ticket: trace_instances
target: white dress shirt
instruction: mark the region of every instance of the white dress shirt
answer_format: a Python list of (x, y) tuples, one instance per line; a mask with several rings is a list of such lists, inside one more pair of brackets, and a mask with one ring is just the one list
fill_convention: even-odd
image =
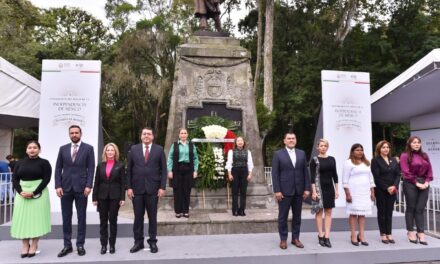
[(74, 146), (75, 145), (77, 145), (77, 153), (79, 150), (79, 146), (80, 148), (81, 141), (80, 141), (76, 143), (73, 143), (72, 141), (71, 146), (71, 158), (73, 156)]
[(289, 149), (291, 148), (286, 147), (286, 149), (288, 153), (294, 167), (296, 166), (296, 157), (295, 148)]
[(145, 145), (146, 144), (142, 143), (143, 153), (144, 159), (145, 157), (145, 151), (147, 146), (148, 146), (149, 153), (151, 153), (151, 147), (152, 143), (148, 144), (150, 145)]

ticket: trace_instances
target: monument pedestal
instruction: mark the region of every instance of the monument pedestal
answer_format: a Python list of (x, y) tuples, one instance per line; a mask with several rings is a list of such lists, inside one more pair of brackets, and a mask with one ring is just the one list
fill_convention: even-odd
[[(250, 62), (250, 52), (240, 46), (239, 40), (229, 37), (194, 36), (189, 39), (188, 43), (181, 45), (178, 50), (168, 123), (165, 147), (167, 152), (171, 145), (177, 138), (179, 128), (186, 127), (197, 118), (204, 116), (217, 116), (234, 122), (247, 142), (247, 146), (252, 153), (254, 165), (252, 182), (249, 186), (247, 203), (249, 208), (266, 208), (276, 205), (273, 201), (272, 190), (267, 186), (264, 174), (261, 144), (257, 119), (255, 93), (253, 86)], [(214, 209), (219, 208), (226, 209), (231, 207), (228, 201), (227, 188), (221, 190), (198, 192), (193, 190), (190, 209)], [(171, 195), (161, 201), (161, 209), (174, 209)], [(173, 189), (166, 192), (172, 195)]]

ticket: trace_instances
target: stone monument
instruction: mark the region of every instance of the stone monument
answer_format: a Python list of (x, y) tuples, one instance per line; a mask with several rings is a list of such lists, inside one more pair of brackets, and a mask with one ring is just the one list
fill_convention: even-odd
[[(180, 127), (187, 127), (189, 122), (197, 117), (215, 115), (235, 122), (240, 128), (252, 153), (255, 166), (253, 173), (253, 179), (248, 188), (247, 208), (265, 208), (272, 204), (272, 190), (267, 185), (264, 173), (261, 143), (257, 120), (255, 94), (252, 83), (252, 77), (250, 63), (250, 52), (240, 46), (239, 40), (229, 37), (192, 36), (187, 43), (180, 46), (178, 51), (167, 131), (166, 144), (165, 142), (167, 152), (170, 146), (177, 138), (177, 132)], [(191, 199), (191, 208), (205, 208), (209, 209), (228, 208), (226, 189), (206, 193), (203, 206), (200, 193), (193, 191)], [(161, 207), (172, 208), (172, 197), (169, 201), (162, 202)], [(172, 194), (172, 190), (170, 190), (167, 194)]]

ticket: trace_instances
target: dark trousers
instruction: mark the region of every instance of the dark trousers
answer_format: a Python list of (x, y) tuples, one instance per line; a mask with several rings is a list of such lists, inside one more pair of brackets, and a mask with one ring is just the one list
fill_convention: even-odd
[[(98, 199), (98, 208), (100, 219), (100, 237), (101, 245), (106, 246), (108, 243), (113, 246), (115, 245), (117, 233), (117, 224), (118, 212), (120, 207), (119, 203), (119, 199)], [(108, 234), (108, 223), (110, 223), (110, 237)]]
[(73, 202), (75, 202), (75, 206), (77, 211), (78, 227), (76, 246), (83, 246), (85, 242), (86, 232), (86, 216), (87, 202), (87, 198), (81, 191), (80, 193), (74, 192), (65, 192), (61, 198), (61, 204), (63, 223), (63, 227), (64, 247), (72, 247), (71, 238), (72, 240), (72, 216)]
[[(231, 182), (232, 196), (232, 211), (235, 212), (240, 211), (244, 211), (246, 208), (246, 196), (247, 188), (248, 184), (247, 177), (249, 174), (247, 167), (244, 167), (240, 168), (232, 168), (231, 173), (233, 177), (233, 181)], [(238, 204), (238, 197), (240, 194), (240, 207)]]
[(390, 195), (387, 190), (383, 190), (375, 187), (376, 200), (377, 212), (377, 217), (380, 234), (388, 235), (392, 235), (392, 218), (394, 207), (396, 199), (396, 194)]
[(148, 229), (149, 237), (148, 242), (156, 242), (157, 230), (157, 213), (158, 199), (157, 192), (151, 195), (147, 194), (135, 194), (132, 201), (135, 216), (133, 228), (134, 238), (136, 244), (143, 244), (144, 238), (144, 220), (145, 210), (147, 211), (148, 221)]
[(278, 203), (279, 212), (278, 217), (278, 228), (281, 241), (282, 240), (287, 240), (288, 234), (288, 226), (287, 224), (290, 208), (292, 208), (292, 239), (299, 239), (300, 230), (301, 224), (301, 219), (302, 205), (303, 199), (302, 195), (295, 195), (293, 196), (286, 196), (280, 201)]
[(423, 233), (425, 228), (424, 213), (428, 198), (429, 194), (429, 188), (425, 189), (426, 190), (421, 190), (413, 184), (408, 182), (404, 181), (403, 185), (403, 189), (406, 201), (406, 209), (405, 213), (406, 227), (408, 231), (414, 231), (414, 219), (417, 229), (417, 233)]
[(174, 209), (176, 214), (182, 214), (180, 213), (186, 214), (189, 212), (190, 200), (191, 189), (193, 184), (193, 172), (189, 164), (181, 164), (179, 163), (177, 172), (173, 172), (173, 183)]

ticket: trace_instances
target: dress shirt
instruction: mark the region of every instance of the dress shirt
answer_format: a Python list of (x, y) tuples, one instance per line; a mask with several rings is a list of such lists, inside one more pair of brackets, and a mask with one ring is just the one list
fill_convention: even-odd
[(413, 158), (411, 164), (408, 164), (408, 154), (404, 152), (401, 155), (400, 160), (400, 164), (401, 170), (403, 174), (403, 178), (407, 181), (415, 184), (418, 178), (425, 178), (425, 182), (429, 182), (433, 180), (432, 167), (428, 157), (423, 157), (418, 153), (413, 153)]
[(289, 149), (291, 148), (286, 147), (286, 149), (288, 153), (294, 167), (296, 166), (296, 157), (295, 148)]
[(80, 141), (76, 143), (73, 143), (72, 141), (71, 146), (71, 157), (73, 155), (74, 147), (74, 145), (77, 145), (77, 151), (78, 153), (81, 143), (81, 141)]
[[(225, 168), (226, 170), (231, 171), (231, 170), (233, 167), (233, 150), (229, 150), (228, 152), (226, 165)], [(249, 172), (251, 172), (253, 170), (254, 166), (252, 156), (250, 151), (248, 149), (247, 152), (247, 167)]]
[(151, 154), (151, 149), (152, 143), (148, 144), (150, 145), (144, 145), (146, 144), (142, 143), (143, 155), (145, 159), (145, 151), (147, 146), (148, 148), (149, 154)]
[[(179, 153), (179, 157), (178, 162), (189, 163), (190, 163), (189, 156), (189, 142), (183, 143), (179, 140), (178, 139)], [(173, 169), (173, 163), (174, 147), (174, 143), (171, 145), (169, 153), (168, 152), (167, 167), (168, 171), (172, 171)], [(196, 146), (193, 144), (194, 149), (193, 150), (193, 154), (194, 158), (193, 163), (194, 161), (194, 171), (196, 172), (198, 171), (199, 163), (198, 155)]]

